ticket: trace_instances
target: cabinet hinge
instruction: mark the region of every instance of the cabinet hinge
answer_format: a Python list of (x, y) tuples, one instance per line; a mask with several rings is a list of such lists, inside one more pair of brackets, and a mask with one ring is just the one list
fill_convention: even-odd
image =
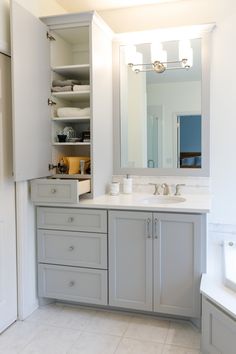
[(48, 105), (52, 106), (57, 104), (55, 103), (57, 102), (55, 102), (48, 98)]
[(48, 31), (47, 33), (46, 36), (47, 34), (47, 39), (49, 39), (51, 41), (55, 41), (56, 40)]

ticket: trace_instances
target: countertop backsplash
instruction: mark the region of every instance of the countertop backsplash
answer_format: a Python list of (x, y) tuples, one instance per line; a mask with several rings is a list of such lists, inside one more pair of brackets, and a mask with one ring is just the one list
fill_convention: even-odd
[[(166, 183), (170, 186), (171, 194), (175, 194), (175, 188), (176, 184), (184, 184), (186, 185), (181, 187), (181, 194), (210, 194), (210, 179), (207, 177), (196, 177), (164, 176), (137, 176), (131, 175), (133, 182), (133, 192), (140, 193), (154, 193), (154, 187), (148, 183), (153, 183), (161, 185), (162, 183)], [(124, 175), (113, 175), (112, 182), (120, 182), (121, 187), (120, 190), (122, 193), (123, 187), (123, 181)]]

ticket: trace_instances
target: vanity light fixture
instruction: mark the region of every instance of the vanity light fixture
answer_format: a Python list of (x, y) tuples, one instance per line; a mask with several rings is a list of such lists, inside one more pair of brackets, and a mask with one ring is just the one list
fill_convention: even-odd
[(162, 43), (156, 42), (151, 44), (151, 63), (142, 63), (142, 54), (136, 51), (136, 47), (134, 45), (127, 47), (127, 63), (130, 68), (136, 73), (143, 72), (148, 72), (153, 71), (157, 73), (162, 73), (167, 70), (171, 70), (182, 69), (188, 70), (193, 64), (193, 51), (191, 47), (190, 40), (180, 40), (179, 43), (179, 60), (169, 61), (167, 59), (167, 52), (163, 48)]

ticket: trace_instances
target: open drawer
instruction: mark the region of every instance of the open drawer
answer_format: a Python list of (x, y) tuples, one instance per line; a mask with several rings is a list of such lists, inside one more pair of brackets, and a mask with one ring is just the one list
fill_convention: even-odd
[(34, 202), (43, 202), (74, 203), (79, 203), (79, 196), (86, 193), (90, 192), (91, 187), (90, 184), (90, 180), (79, 180), (57, 179), (46, 178), (44, 179), (38, 179), (31, 181), (31, 200)]

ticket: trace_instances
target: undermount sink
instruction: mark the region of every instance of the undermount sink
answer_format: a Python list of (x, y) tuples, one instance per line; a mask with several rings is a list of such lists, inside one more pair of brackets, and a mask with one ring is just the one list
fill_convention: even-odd
[(140, 202), (144, 204), (171, 204), (185, 202), (186, 200), (185, 198), (178, 196), (160, 195), (152, 195), (152, 196), (144, 198), (139, 201)]

